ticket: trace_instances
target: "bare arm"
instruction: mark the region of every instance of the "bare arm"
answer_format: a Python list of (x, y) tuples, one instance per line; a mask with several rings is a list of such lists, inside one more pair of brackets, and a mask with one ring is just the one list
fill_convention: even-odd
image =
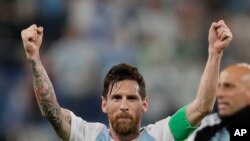
[(207, 63), (205, 67), (205, 69), (201, 78), (200, 85), (198, 89), (196, 98), (195, 99), (192, 103), (188, 105), (187, 112), (187, 117), (191, 124), (195, 126), (198, 126), (203, 118), (207, 115), (207, 113), (211, 112), (213, 108), (215, 102), (218, 84), (219, 72), (220, 68), (220, 64), (223, 53), (224, 48), (228, 47), (229, 44), (232, 39), (232, 34), (229, 29), (225, 24), (224, 21), (220, 20), (220, 21), (216, 23), (216, 22), (212, 23), (211, 27), (210, 27), (208, 40), (209, 42), (209, 53)]
[(57, 101), (55, 93), (53, 87), (49, 78), (41, 62), (39, 55), (39, 49), (42, 43), (43, 29), (42, 27), (38, 27), (35, 25), (33, 25), (28, 28), (22, 31), (22, 37), (24, 48), (26, 53), (27, 59), (32, 71), (34, 89), (35, 91), (37, 101), (40, 109), (43, 116), (47, 118), (52, 125), (58, 136), (64, 140), (64, 141), (68, 141), (69, 140), (71, 119), (69, 111), (65, 109), (61, 108)]

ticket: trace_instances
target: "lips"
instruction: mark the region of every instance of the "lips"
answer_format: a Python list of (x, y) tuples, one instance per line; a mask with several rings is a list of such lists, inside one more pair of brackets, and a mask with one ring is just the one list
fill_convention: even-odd
[(128, 114), (119, 114), (117, 117), (117, 119), (126, 120), (131, 120), (132, 118), (132, 116)]
[(132, 120), (129, 118), (118, 118), (118, 121), (123, 122), (130, 122)]
[(229, 105), (229, 103), (227, 102), (218, 102), (218, 108), (220, 109), (224, 109), (228, 107)]

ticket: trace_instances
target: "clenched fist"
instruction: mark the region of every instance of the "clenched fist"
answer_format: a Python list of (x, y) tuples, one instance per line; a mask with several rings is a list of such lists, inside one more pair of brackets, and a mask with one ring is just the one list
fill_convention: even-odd
[(209, 35), (208, 39), (209, 43), (209, 50), (213, 52), (220, 53), (222, 52), (224, 48), (228, 47), (228, 46), (231, 41), (233, 37), (231, 32), (229, 28), (227, 26), (223, 20), (220, 20), (220, 21), (212, 23), (210, 28), (209, 31)]
[(38, 26), (34, 24), (32, 25), (26, 29), (22, 30), (21, 35), (23, 41), (23, 45), (26, 53), (27, 58), (30, 59), (36, 59), (34, 58), (39, 57), (39, 49), (42, 43), (43, 33), (43, 27), (38, 27)]

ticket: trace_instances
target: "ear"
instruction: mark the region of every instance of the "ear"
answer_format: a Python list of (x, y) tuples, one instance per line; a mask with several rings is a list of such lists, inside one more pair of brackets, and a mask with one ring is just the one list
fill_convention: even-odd
[(107, 113), (107, 99), (102, 96), (102, 111), (105, 113)]
[(144, 113), (148, 111), (148, 98), (146, 96), (145, 99), (141, 102), (143, 102), (143, 111)]

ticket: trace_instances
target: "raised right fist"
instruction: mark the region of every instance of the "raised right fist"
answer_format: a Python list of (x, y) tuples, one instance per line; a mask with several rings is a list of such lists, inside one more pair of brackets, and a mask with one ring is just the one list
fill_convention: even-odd
[(26, 53), (27, 58), (30, 59), (34, 59), (34, 58), (39, 56), (39, 49), (42, 43), (43, 33), (43, 27), (38, 27), (38, 26), (34, 24), (32, 25), (26, 29), (22, 30), (21, 35), (23, 41), (23, 45)]

